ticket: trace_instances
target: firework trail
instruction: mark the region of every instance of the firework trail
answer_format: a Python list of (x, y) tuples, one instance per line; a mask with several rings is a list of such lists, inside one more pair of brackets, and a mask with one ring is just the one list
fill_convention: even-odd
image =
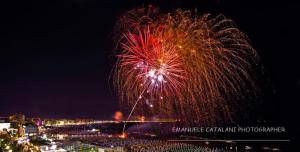
[(173, 13), (165, 14), (159, 13), (158, 9), (153, 7), (130, 10), (120, 17), (116, 31), (117, 47), (120, 51), (117, 55), (117, 62), (115, 66), (113, 78), (116, 89), (119, 95), (120, 103), (124, 109), (131, 108), (128, 121), (133, 112), (145, 115), (152, 115), (157, 114), (167, 117), (171, 117), (192, 123), (211, 125), (236, 121), (241, 117), (246, 117), (246, 110), (250, 104), (244, 98), (256, 96), (256, 81), (255, 77), (256, 73), (255, 67), (259, 65), (259, 59), (256, 52), (249, 43), (247, 36), (238, 29), (232, 20), (226, 18), (222, 15), (214, 17), (208, 14), (198, 16), (190, 11), (177, 10)]

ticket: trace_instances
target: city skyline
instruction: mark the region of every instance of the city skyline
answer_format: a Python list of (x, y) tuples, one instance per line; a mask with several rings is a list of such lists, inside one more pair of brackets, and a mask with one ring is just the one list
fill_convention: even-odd
[(122, 152), (163, 152), (167, 151), (182, 152), (192, 151), (207, 152), (215, 151), (222, 152), (245, 151), (285, 151), (290, 149), (290, 144), (298, 126), (294, 124), (297, 110), (295, 105), (300, 99), (300, 83), (298, 43), (300, 25), (297, 21), (300, 3), (289, 1), (283, 3), (270, 1), (180, 0), (111, 0), (107, 1), (97, 0), (65, 0), (53, 2), (35, 0), (31, 2), (25, 1), (5, 1), (0, 4), (0, 142), (0, 152), (59, 152), (72, 151), (107, 152), (111, 151)]
[[(120, 14), (132, 7), (143, 5), (153, 4), (165, 10), (174, 10), (179, 7), (186, 9), (197, 9), (199, 13), (204, 12), (221, 13), (233, 19), (243, 32), (247, 33), (254, 47), (262, 58), (266, 73), (268, 87), (265, 95), (262, 100), (266, 111), (266, 117), (274, 121), (284, 121), (289, 115), (289, 110), (291, 99), (295, 96), (294, 92), (299, 88), (298, 79), (287, 67), (291, 67), (289, 60), (293, 60), (292, 46), (286, 44), (292, 40), (291, 30), (293, 25), (277, 22), (277, 18), (286, 14), (292, 14), (289, 18), (293, 18), (292, 4), (283, 4), (281, 13), (277, 9), (278, 3), (265, 4), (255, 1), (244, 4), (235, 2), (226, 3), (221, 1), (185, 2), (177, 1), (176, 3), (158, 2), (154, 1), (129, 3), (120, 1), (108, 2), (82, 1), (67, 1), (63, 3), (50, 4), (38, 2), (32, 4), (16, 5), (8, 3), (6, 9), (16, 12), (3, 18), (2, 30), (5, 34), (3, 51), (1, 57), (1, 66), (2, 72), (1, 77), (0, 114), (5, 116), (15, 113), (21, 113), (33, 117), (56, 118), (94, 118), (105, 119), (112, 118), (115, 111), (119, 111), (117, 100), (109, 79), (110, 73), (114, 63), (113, 29), (117, 18)], [(286, 50), (291, 52), (283, 54), (281, 50)]]

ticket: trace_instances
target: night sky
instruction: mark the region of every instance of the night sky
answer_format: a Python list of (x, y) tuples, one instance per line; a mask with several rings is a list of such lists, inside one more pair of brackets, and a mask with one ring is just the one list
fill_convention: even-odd
[(44, 2), (38, 1), (17, 1), (1, 2), (0, 29), (1, 44), (0, 57), (0, 116), (7, 116), (14, 113), (23, 113), (27, 116), (47, 118), (99, 118), (109, 119), (118, 108), (116, 98), (109, 79), (110, 72), (115, 60), (113, 43), (112, 39), (113, 33), (113, 27), (119, 15), (127, 9), (150, 4), (160, 7), (162, 12), (168, 12), (180, 7), (188, 9), (198, 8), (198, 12), (209, 12), (213, 14), (223, 13), (227, 17), (233, 19), (241, 30), (247, 34), (261, 57), (265, 68), (266, 88), (263, 107), (267, 118), (273, 121), (288, 124), (297, 110), (294, 104), (299, 101), (300, 85), (299, 64), (299, 24), (298, 24), (300, 5), (296, 3), (288, 2), (283, 3), (252, 1), (247, 2), (214, 0), (182, 0), (156, 1), (112, 0), (105, 2), (101, 0), (68, 0), (56, 2)]

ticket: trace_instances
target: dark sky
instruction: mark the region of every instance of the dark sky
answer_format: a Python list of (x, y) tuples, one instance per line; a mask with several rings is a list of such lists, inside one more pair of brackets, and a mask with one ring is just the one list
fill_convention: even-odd
[(17, 1), (1, 2), (0, 7), (1, 12), (0, 17), (1, 48), (0, 53), (0, 116), (6, 116), (14, 113), (21, 112), (29, 116), (52, 118), (74, 118), (78, 117), (95, 118), (110, 118), (117, 109), (117, 102), (109, 81), (109, 75), (115, 59), (112, 41), (113, 29), (117, 16), (126, 10), (138, 6), (153, 4), (160, 7), (163, 12), (171, 11), (179, 7), (189, 9), (198, 8), (198, 12), (210, 12), (214, 14), (221, 13), (234, 20), (240, 29), (246, 33), (262, 58), (265, 67), (266, 77), (270, 86), (264, 102), (265, 110), (269, 119), (282, 121), (286, 124), (297, 109), (293, 106), (299, 99), (299, 88), (300, 84), (298, 46), (299, 26), (298, 22), (300, 5), (292, 2), (278, 3), (265, 1), (262, 3), (257, 0), (247, 2), (214, 0), (182, 0), (156, 1), (112, 0), (105, 2), (101, 0), (62, 0), (58, 2), (38, 1)]

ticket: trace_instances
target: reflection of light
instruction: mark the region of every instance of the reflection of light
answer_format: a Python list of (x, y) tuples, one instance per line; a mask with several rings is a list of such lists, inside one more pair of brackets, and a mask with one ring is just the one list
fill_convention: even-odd
[(57, 145), (53, 144), (50, 148), (51, 150), (55, 150), (57, 147)]
[(41, 138), (43, 139), (47, 139), (47, 135), (45, 134), (43, 134)]
[(280, 151), (280, 149), (278, 148), (273, 148), (272, 151)]
[(59, 140), (63, 140), (65, 136), (66, 135), (60, 134), (58, 134), (58, 138)]
[(123, 134), (119, 135), (119, 137), (124, 139), (125, 138), (127, 137), (126, 133), (121, 133)]
[(247, 150), (251, 150), (253, 148), (249, 146), (245, 146), (246, 151)]

